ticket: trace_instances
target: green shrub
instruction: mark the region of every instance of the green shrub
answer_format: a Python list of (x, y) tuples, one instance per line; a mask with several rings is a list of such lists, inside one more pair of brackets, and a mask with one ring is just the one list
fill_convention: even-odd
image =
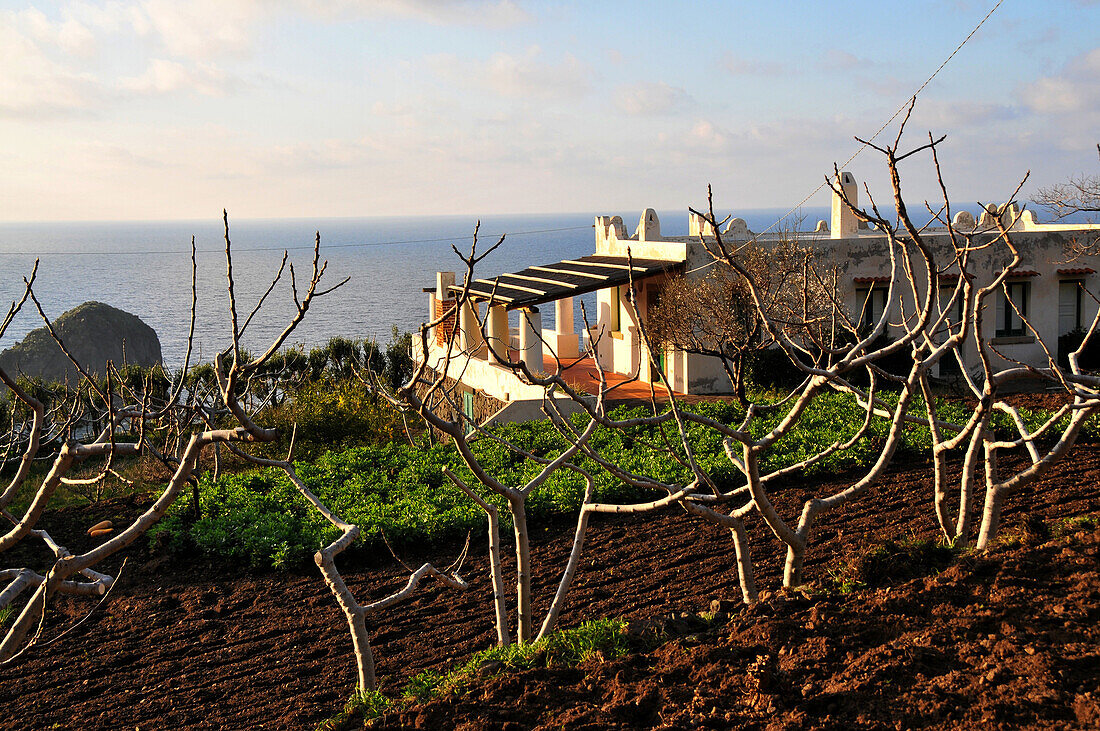
[(538, 642), (489, 648), (478, 652), (449, 672), (424, 671), (410, 679), (395, 700), (377, 691), (353, 694), (341, 713), (318, 726), (318, 731), (352, 728), (357, 717), (367, 721), (394, 709), (404, 709), (415, 703), (429, 700), (447, 693), (461, 693), (478, 677), (484, 675), (487, 668), (500, 672), (528, 669), (534, 667), (563, 667), (574, 666), (592, 659), (609, 660), (623, 657), (631, 648), (625, 620), (616, 618), (588, 621), (576, 628), (554, 632)]
[(370, 393), (366, 385), (355, 379), (348, 378), (334, 382), (307, 382), (295, 391), (293, 398), (274, 408), (261, 419), (263, 426), (276, 428), (280, 439), (264, 451), (284, 457), (291, 433), (297, 428), (295, 443), (295, 458), (311, 460), (330, 450), (343, 449), (364, 444), (381, 444), (405, 439), (404, 424), (400, 413), (385, 401)]
[[(320, 453), (325, 437), (308, 441), (298, 455), (313, 458), (297, 464), (300, 477), (328, 506), (363, 530), (359, 545), (379, 547), (382, 532), (394, 543), (450, 540), (484, 528), (485, 514), (442, 476), (444, 466), (473, 483), (477, 483), (451, 445), (410, 446), (383, 405), (372, 402), (369, 394), (350, 385), (309, 388), (301, 401), (306, 411), (299, 434), (330, 435), (335, 446), (356, 422), (380, 437), (373, 443)], [(204, 478), (199, 488), (202, 520), (190, 523), (189, 496), (182, 499), (160, 528), (176, 547), (195, 546), (210, 554), (263, 566), (283, 566), (301, 562), (336, 536), (335, 530), (303, 500), (280, 470), (255, 470), (222, 477), (217, 485)], [(592, 436), (591, 446), (624, 470), (683, 485), (693, 478), (685, 464), (675, 424), (669, 422), (659, 428), (601, 429)], [(825, 391), (807, 409), (799, 425), (763, 455), (761, 468), (767, 472), (793, 464), (855, 434), (865, 419), (862, 409), (845, 395)], [(576, 511), (586, 489), (582, 476), (560, 469), (527, 498), (528, 515), (533, 519)], [(687, 433), (699, 463), (719, 488), (727, 491), (745, 482), (723, 451), (720, 434), (706, 427), (689, 423)], [(543, 468), (494, 441), (481, 438), (472, 447), (487, 471), (506, 485), (523, 485)], [(865, 465), (876, 456), (887, 434), (887, 421), (877, 418), (865, 438), (846, 450), (835, 452), (805, 470), (808, 475), (833, 474)], [(566, 447), (561, 437), (547, 421), (500, 426), (499, 435), (532, 454), (553, 458)], [(598, 502), (621, 502), (655, 498), (659, 494), (627, 486), (586, 458), (577, 458), (578, 464), (593, 474)], [(730, 401), (700, 403), (690, 407), (707, 417), (729, 424), (739, 424), (744, 412)], [(927, 426), (908, 426), (899, 452), (924, 458), (930, 443)], [(961, 401), (940, 404), (942, 417), (962, 424), (971, 412)], [(771, 413), (753, 424), (753, 436), (761, 436), (776, 425), (782, 413)], [(645, 415), (645, 408), (613, 410), (616, 419)], [(1024, 420), (1035, 427), (1044, 415), (1021, 411)], [(509, 518), (503, 499), (494, 498), (506, 527)], [(679, 461), (661, 452), (668, 444), (678, 453)], [(896, 403), (896, 394), (885, 393), (884, 401)], [(914, 414), (923, 408), (919, 400), (914, 405)]]

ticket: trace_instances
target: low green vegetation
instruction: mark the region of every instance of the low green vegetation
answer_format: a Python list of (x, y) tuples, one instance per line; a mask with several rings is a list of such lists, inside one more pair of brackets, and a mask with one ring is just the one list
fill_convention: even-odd
[(859, 589), (878, 588), (897, 585), (913, 579), (937, 574), (951, 564), (962, 551), (957, 548), (951, 547), (937, 540), (890, 540), (859, 551), (842, 560), (830, 572), (830, 578), (837, 591), (846, 594)]
[[(400, 417), (352, 385), (306, 390), (309, 408), (304, 407), (299, 430), (316, 446), (328, 441), (337, 448), (296, 464), (301, 478), (328, 506), (363, 530), (359, 546), (379, 547), (382, 533), (395, 544), (456, 539), (470, 531), (483, 531), (485, 514), (442, 476), (446, 466), (473, 483), (473, 478), (451, 445), (429, 444), (424, 433), (413, 444), (394, 424)], [(153, 530), (179, 550), (197, 549), (214, 556), (279, 568), (300, 563), (336, 536), (335, 530), (300, 497), (279, 469), (251, 470), (221, 476), (217, 483), (205, 476), (198, 489), (199, 511), (192, 509), (193, 495), (183, 495), (167, 518)], [(827, 392), (815, 400), (796, 429), (765, 455), (764, 466), (770, 470), (799, 462), (856, 432), (864, 420), (862, 410), (848, 397)], [(591, 439), (594, 449), (627, 470), (663, 480), (685, 482), (691, 478), (684, 464), (660, 450), (680, 443), (671, 422), (663, 428), (602, 429)], [(580, 506), (584, 489), (583, 478), (569, 470), (559, 470), (528, 498), (528, 515), (534, 518), (571, 513)], [(742, 477), (724, 453), (718, 432), (702, 426), (688, 425), (688, 434), (699, 462), (722, 490), (740, 486)], [(506, 484), (523, 484), (542, 468), (492, 440), (476, 440), (474, 449), (489, 472)], [(886, 437), (884, 420), (876, 420), (869, 434), (850, 449), (838, 451), (804, 471), (809, 476), (841, 473), (869, 462)], [(498, 434), (526, 451), (545, 457), (558, 454), (566, 445), (554, 428), (546, 421), (502, 426)], [(652, 499), (653, 495), (627, 486), (587, 459), (579, 460), (596, 477), (596, 499), (601, 502)], [(698, 413), (727, 424), (739, 424), (744, 412), (733, 402), (706, 402), (692, 406)], [(918, 459), (927, 453), (929, 438), (927, 427), (909, 426), (902, 450)], [(945, 403), (940, 406), (943, 417), (963, 422), (970, 411), (960, 403)], [(612, 414), (619, 418), (643, 415), (644, 409), (617, 409)], [(1031, 424), (1038, 424), (1044, 415), (1025, 412), (1021, 415)], [(754, 427), (761, 435), (775, 423), (762, 420)], [(359, 427), (377, 436), (365, 445)], [(355, 438), (360, 446), (338, 448)]]
[(414, 676), (393, 699), (378, 691), (355, 694), (339, 716), (321, 725), (318, 730), (349, 728), (359, 719), (369, 720), (389, 711), (449, 694), (461, 693), (475, 680), (494, 674), (540, 667), (572, 667), (591, 660), (614, 660), (637, 648), (637, 641), (627, 637), (627, 623), (621, 619), (600, 619), (586, 622), (575, 628), (552, 633), (538, 642), (489, 648), (478, 652), (452, 670), (441, 673), (426, 671)]
[(574, 666), (592, 659), (611, 660), (626, 654), (631, 648), (626, 632), (626, 621), (619, 619), (601, 619), (584, 622), (577, 628), (555, 632), (543, 639), (533, 643), (508, 645), (504, 647), (491, 647), (476, 653), (465, 663), (447, 673), (423, 672), (410, 679), (400, 697), (419, 702), (450, 693), (460, 693), (476, 678), (491, 674), (529, 669), (535, 667), (565, 667)]
[(1089, 531), (1096, 530), (1100, 523), (1100, 516), (1093, 514), (1086, 514), (1063, 519), (1055, 527), (1054, 532), (1055, 536), (1059, 537), (1084, 531)]

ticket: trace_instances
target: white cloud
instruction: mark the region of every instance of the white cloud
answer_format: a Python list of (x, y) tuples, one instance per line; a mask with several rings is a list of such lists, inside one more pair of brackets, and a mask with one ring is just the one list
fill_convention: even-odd
[(913, 125), (910, 129), (919, 129), (923, 126), (951, 134), (958, 129), (986, 126), (995, 122), (1001, 122), (1017, 118), (1020, 114), (1019, 106), (990, 102), (931, 99), (922, 99), (916, 106), (913, 116)]
[(723, 152), (728, 150), (731, 140), (730, 134), (708, 120), (698, 120), (691, 129), (689, 138), (690, 146), (699, 147), (714, 152)]
[(90, 74), (79, 72), (48, 54), (39, 43), (17, 28), (11, 14), (0, 16), (0, 87), (0, 114), (7, 116), (39, 116), (85, 110), (95, 107), (105, 93), (100, 83)]
[(522, 57), (503, 53), (494, 54), (486, 69), (488, 83), (498, 93), (505, 96), (572, 96), (588, 91), (587, 68), (569, 53), (557, 64), (542, 63), (539, 59), (540, 49), (533, 45)]
[(413, 19), (440, 25), (473, 25), (495, 27), (509, 26), (528, 21), (531, 17), (515, 0), (297, 0), (296, 4), (305, 10), (321, 17), (370, 17), (387, 16)]
[(523, 55), (497, 53), (487, 60), (465, 60), (448, 53), (429, 57), (429, 64), (441, 78), (461, 86), (472, 86), (484, 88), (504, 97), (537, 98), (564, 98), (581, 96), (589, 90), (590, 69), (571, 54), (565, 54), (558, 63), (546, 63), (541, 60), (541, 51), (538, 46), (530, 46)]
[(750, 75), (763, 76), (778, 76), (787, 72), (787, 65), (780, 63), (747, 58), (728, 51), (722, 58), (722, 67), (729, 73), (736, 76), (746, 76)]
[[(136, 95), (189, 91), (203, 95), (222, 96), (244, 85), (210, 62), (190, 60), (189, 56), (203, 56), (243, 47), (246, 37), (242, 30), (249, 0), (171, 4), (158, 0), (147, 0), (139, 6), (124, 6), (118, 3), (96, 4), (81, 2), (66, 4), (52, 17), (35, 8), (19, 11), (0, 11), (0, 116), (36, 118), (102, 111), (108, 104)], [(166, 52), (181, 54), (185, 59), (151, 58), (143, 73), (136, 76), (118, 75), (94, 59), (107, 44), (164, 34)], [(224, 20), (226, 24), (221, 32), (215, 27)]]
[(732, 129), (705, 119), (698, 119), (681, 143), (685, 148), (714, 153), (734, 153), (738, 156), (770, 156), (778, 154), (798, 156), (808, 149), (844, 146), (851, 139), (852, 131), (861, 128), (853, 119), (835, 117), (831, 118), (787, 118), (768, 123), (757, 123), (745, 122)]
[(1020, 88), (1018, 93), (1024, 104), (1034, 111), (1041, 114), (1074, 114), (1084, 112), (1100, 112), (1100, 46), (1070, 60), (1065, 66), (1060, 74), (1041, 78)]
[(823, 69), (835, 71), (843, 71), (870, 66), (872, 62), (858, 57), (851, 53), (837, 49), (830, 49), (822, 54), (821, 63)]
[(402, 117), (415, 114), (418, 109), (411, 104), (400, 102), (388, 103), (381, 101), (375, 101), (371, 108), (373, 115), (381, 117)]
[(199, 63), (189, 66), (179, 62), (165, 59), (155, 58), (150, 61), (145, 73), (137, 77), (121, 79), (119, 83), (121, 89), (138, 94), (161, 94), (182, 91), (188, 91), (209, 96), (224, 96), (230, 90), (240, 85), (239, 80), (231, 77), (215, 65), (207, 63)]
[(24, 28), (29, 36), (44, 47), (58, 49), (64, 53), (86, 57), (91, 55), (98, 46), (96, 36), (88, 26), (74, 18), (71, 13), (65, 12), (61, 21), (57, 22), (51, 20), (37, 8), (30, 8), (15, 14), (15, 22)]
[(683, 89), (671, 86), (663, 82), (642, 82), (621, 87), (617, 91), (615, 97), (616, 106), (625, 113), (638, 116), (666, 114), (693, 106), (694, 99)]
[(224, 54), (242, 54), (250, 50), (252, 41), (252, 26), (265, 12), (278, 5), (274, 3), (263, 3), (258, 0), (192, 0), (188, 3), (174, 0), (142, 0), (132, 18), (133, 28), (139, 35), (152, 37), (159, 41), (171, 56), (205, 60)]

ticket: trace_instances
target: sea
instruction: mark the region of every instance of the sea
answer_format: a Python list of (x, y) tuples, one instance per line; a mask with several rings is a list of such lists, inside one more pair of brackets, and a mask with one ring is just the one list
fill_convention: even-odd
[[(198, 297), (193, 353), (198, 362), (209, 361), (231, 341), (223, 222), (217, 217), (202, 221), (0, 223), (0, 307), (19, 299), (37, 258), (38, 266), (34, 292), (50, 320), (86, 301), (96, 300), (137, 315), (158, 333), (166, 366), (180, 368), (186, 349), (191, 303), (191, 240), (195, 241)], [(301, 325), (286, 342), (288, 346), (314, 347), (336, 336), (389, 342), (393, 328), (413, 332), (428, 315), (428, 297), (423, 290), (434, 286), (436, 271), (458, 271), (461, 279), (463, 266), (453, 248), (468, 254), (477, 220), (468, 216), (229, 220), (238, 310), (242, 321), (270, 285), (286, 251), (300, 291), (311, 275), (314, 237), (320, 235), (320, 257), (326, 268), (321, 289), (349, 279), (346, 285), (314, 301)], [(503, 236), (505, 241), (479, 265), (475, 276), (485, 277), (594, 253), (593, 213), (574, 214), (491, 216), (481, 219), (477, 250), (484, 251)], [(243, 345), (253, 351), (267, 346), (294, 314), (288, 269), (244, 334)], [(0, 339), (0, 349), (12, 346), (43, 321), (29, 300)], [(756, 232), (770, 227), (786, 212), (782, 208), (737, 211)], [(687, 211), (659, 211), (663, 234), (687, 235)], [(825, 207), (800, 210), (800, 216), (810, 224), (829, 215)], [(553, 307), (543, 308), (544, 326), (554, 326)], [(575, 329), (581, 329), (581, 307), (575, 307)], [(594, 294), (581, 299), (594, 313)], [(634, 216), (623, 215), (628, 230), (634, 230)]]

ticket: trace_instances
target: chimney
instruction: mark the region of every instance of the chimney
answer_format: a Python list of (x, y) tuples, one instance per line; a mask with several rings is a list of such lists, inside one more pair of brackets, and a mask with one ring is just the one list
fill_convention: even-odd
[[(834, 190), (832, 200), (831, 226), (830, 227), (831, 237), (835, 239), (851, 237), (857, 234), (859, 221), (855, 215), (845, 204), (840, 196)], [(858, 206), (858, 186), (851, 172), (840, 172), (838, 186), (853, 206)]]

